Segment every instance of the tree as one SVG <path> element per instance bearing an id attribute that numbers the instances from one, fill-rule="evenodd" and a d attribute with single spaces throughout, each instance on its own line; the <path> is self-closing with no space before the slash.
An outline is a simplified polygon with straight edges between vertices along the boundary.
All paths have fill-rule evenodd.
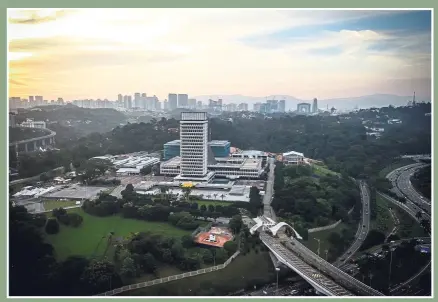
<path id="1" fill-rule="evenodd" d="M 83 221 L 83 217 L 80 215 L 76 213 L 70 213 L 68 214 L 69 220 L 69 224 L 74 227 L 77 227 L 81 225 Z"/>
<path id="2" fill-rule="evenodd" d="M 59 231 L 59 224 L 57 220 L 55 219 L 48 219 L 47 223 L 46 224 L 45 230 L 47 234 L 57 234 Z"/>
<path id="3" fill-rule="evenodd" d="M 83 285 L 85 292 L 90 295 L 104 292 L 122 286 L 122 282 L 120 277 L 117 273 L 114 265 L 104 258 L 103 260 L 93 260 L 89 265 L 84 271 L 81 277 L 81 282 Z"/>
<path id="4" fill-rule="evenodd" d="M 144 166 L 144 167 L 140 169 L 140 174 L 143 175 L 149 175 L 152 171 L 152 167 L 150 166 Z"/>
<path id="5" fill-rule="evenodd" d="M 416 215 L 414 216 L 419 220 L 420 220 L 422 216 L 422 212 L 421 211 L 417 211 Z"/>
<path id="6" fill-rule="evenodd" d="M 131 257 L 127 257 L 123 260 L 122 265 L 120 271 L 121 276 L 131 278 L 136 276 L 137 274 L 137 268 L 135 264 L 133 259 Z"/>
<path id="7" fill-rule="evenodd" d="M 154 256 L 150 253 L 146 253 L 143 257 L 144 269 L 146 272 L 152 273 L 156 271 L 157 267 L 158 266 L 157 261 Z"/>
<path id="8" fill-rule="evenodd" d="M 371 230 L 368 234 L 363 243 L 360 249 L 363 250 L 365 250 L 373 246 L 375 246 L 384 243 L 384 242 L 386 238 L 385 234 L 375 230 Z"/>
<path id="9" fill-rule="evenodd" d="M 39 228 L 44 227 L 47 221 L 47 218 L 45 214 L 39 213 L 41 214 L 37 214 L 33 215 L 33 217 L 32 221 L 35 226 Z"/>
<path id="10" fill-rule="evenodd" d="M 431 232 L 431 225 L 429 220 L 423 219 L 420 222 L 420 224 L 427 233 L 430 234 Z"/>
<path id="11" fill-rule="evenodd" d="M 204 204 L 203 203 L 200 207 L 200 211 L 202 212 L 206 212 L 207 210 L 207 206 Z"/>
<path id="12" fill-rule="evenodd" d="M 250 212 L 254 215 L 257 215 L 258 212 L 262 207 L 263 206 L 262 201 L 259 190 L 256 186 L 252 186 L 250 189 L 249 199 L 250 199 L 249 203 L 250 209 L 249 207 Z"/>
<path id="13" fill-rule="evenodd" d="M 191 236 L 189 235 L 184 235 L 181 237 L 181 241 L 184 248 L 188 248 L 192 247 L 194 243 L 193 244 L 193 240 Z"/>
<path id="14" fill-rule="evenodd" d="M 213 252 L 211 250 L 207 249 L 202 249 L 201 252 L 202 258 L 204 262 L 205 263 L 210 264 L 214 262 L 213 256 Z"/>
<path id="15" fill-rule="evenodd" d="M 53 289 L 50 285 L 50 278 L 56 265 L 53 248 L 50 244 L 46 243 L 40 231 L 33 223 L 32 214 L 28 213 L 25 207 L 21 206 L 12 206 L 10 203 L 9 210 L 9 293 L 12 296 L 41 296 L 50 295 Z"/>
<path id="16" fill-rule="evenodd" d="M 241 229 L 243 224 L 242 217 L 239 215 L 235 215 L 230 219 L 229 224 L 229 226 L 232 231 L 234 234 L 238 234 L 239 233 Z"/>
<path id="17" fill-rule="evenodd" d="M 237 243 L 234 241 L 228 241 L 224 244 L 223 248 L 227 251 L 229 256 L 230 256 L 236 252 L 237 250 Z"/>

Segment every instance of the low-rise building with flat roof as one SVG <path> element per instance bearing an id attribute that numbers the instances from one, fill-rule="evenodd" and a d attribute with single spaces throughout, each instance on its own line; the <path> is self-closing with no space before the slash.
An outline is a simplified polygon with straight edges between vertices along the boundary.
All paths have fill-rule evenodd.
<path id="1" fill-rule="evenodd" d="M 208 169 L 210 172 L 214 172 L 216 176 L 222 177 L 233 178 L 237 178 L 258 179 L 263 172 L 262 163 L 262 159 L 235 157 L 229 157 L 225 158 L 215 158 L 216 163 L 208 164 Z M 172 176 L 176 176 L 180 174 L 180 157 L 175 157 L 165 162 L 161 163 L 160 168 L 160 173 L 163 175 Z"/>
<path id="2" fill-rule="evenodd" d="M 304 162 L 304 154 L 299 152 L 294 151 L 290 151 L 282 154 L 282 161 L 286 164 L 292 165 L 303 164 Z"/>
<path id="3" fill-rule="evenodd" d="M 268 157 L 268 153 L 264 152 L 265 151 L 253 150 L 240 150 L 235 153 L 234 153 L 230 156 L 237 158 L 244 158 L 261 159 L 265 159 Z"/>

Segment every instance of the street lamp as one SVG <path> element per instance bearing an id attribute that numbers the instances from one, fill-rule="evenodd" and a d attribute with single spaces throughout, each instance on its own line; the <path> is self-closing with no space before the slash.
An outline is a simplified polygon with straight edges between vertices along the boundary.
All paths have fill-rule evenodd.
<path id="1" fill-rule="evenodd" d="M 276 294 L 278 291 L 278 273 L 280 270 L 280 268 L 278 267 L 275 268 L 276 272 Z"/>
<path id="2" fill-rule="evenodd" d="M 395 247 L 394 246 L 390 246 L 390 262 L 389 267 L 388 284 L 388 290 L 389 290 L 391 282 L 392 265 L 393 251 L 395 251 Z M 395 241 L 391 241 L 391 244 L 395 243 L 393 242 Z"/>
<path id="3" fill-rule="evenodd" d="M 320 239 L 314 238 L 312 238 L 318 242 L 318 247 L 317 252 L 319 258 L 320 255 Z"/>
<path id="4" fill-rule="evenodd" d="M 325 260 L 328 261 L 327 258 L 328 260 L 328 249 L 325 250 L 325 256 L 326 254 Z"/>

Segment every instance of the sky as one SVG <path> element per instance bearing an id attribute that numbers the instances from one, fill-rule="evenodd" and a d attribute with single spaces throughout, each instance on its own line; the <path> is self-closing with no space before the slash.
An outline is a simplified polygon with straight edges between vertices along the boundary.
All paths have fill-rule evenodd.
<path id="1" fill-rule="evenodd" d="M 256 97 L 271 95 L 288 95 L 304 99 L 319 99 L 353 97 L 374 94 L 412 95 L 414 90 L 418 96 L 431 97 L 431 11 L 364 11 L 241 9 L 70 9 L 8 9 L 9 71 L 9 96 L 27 97 L 31 95 L 42 95 L 49 100 L 61 97 L 65 100 L 92 98 L 115 100 L 118 94 L 129 95 L 139 91 L 165 99 L 169 93 L 187 93 L 191 96 L 239 94 Z"/>

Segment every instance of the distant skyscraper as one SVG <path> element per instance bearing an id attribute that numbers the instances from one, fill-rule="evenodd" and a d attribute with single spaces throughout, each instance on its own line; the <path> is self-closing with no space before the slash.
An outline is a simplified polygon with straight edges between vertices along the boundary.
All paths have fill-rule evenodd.
<path id="1" fill-rule="evenodd" d="M 141 94 L 137 92 L 137 93 L 134 94 L 134 98 L 133 107 L 137 107 L 141 108 Z"/>
<path id="2" fill-rule="evenodd" d="M 43 103 L 43 96 L 35 96 L 35 104 L 29 104 L 32 106 L 39 106 L 43 105 L 44 101 Z"/>
<path id="3" fill-rule="evenodd" d="M 188 99 L 188 108 L 193 109 L 197 108 L 196 107 L 196 99 Z"/>
<path id="4" fill-rule="evenodd" d="M 253 106 L 253 111 L 260 112 L 261 106 L 263 104 L 259 103 L 255 103 Z"/>
<path id="5" fill-rule="evenodd" d="M 173 110 L 177 108 L 178 108 L 178 98 L 177 94 L 170 93 L 168 96 L 168 108 L 169 110 Z"/>
<path id="6" fill-rule="evenodd" d="M 197 107 L 198 109 L 202 109 L 203 105 L 202 101 L 197 101 Z"/>
<path id="7" fill-rule="evenodd" d="M 127 109 L 131 109 L 132 107 L 132 100 L 131 96 L 125 95 L 124 98 L 124 108 Z"/>
<path id="8" fill-rule="evenodd" d="M 117 99 L 118 103 L 120 103 L 120 105 L 123 101 L 123 97 L 122 94 L 118 94 L 118 98 Z"/>
<path id="9" fill-rule="evenodd" d="M 318 111 L 318 105 L 317 98 L 314 98 L 313 101 L 313 106 L 312 111 L 313 113 L 317 113 Z"/>
<path id="10" fill-rule="evenodd" d="M 285 104 L 285 100 L 280 100 L 278 106 L 278 111 L 280 112 L 284 112 L 286 111 Z"/>
<path id="11" fill-rule="evenodd" d="M 220 111 L 221 109 L 222 111 L 223 104 L 223 100 L 222 99 L 218 99 L 218 103 L 217 103 Z"/>
<path id="12" fill-rule="evenodd" d="M 246 103 L 240 103 L 238 106 L 238 110 L 243 111 L 248 111 L 248 104 Z"/>
<path id="13" fill-rule="evenodd" d="M 144 98 L 148 96 L 147 95 L 146 93 L 142 93 L 141 96 L 142 97 Z"/>
<path id="14" fill-rule="evenodd" d="M 29 96 L 29 102 L 32 103 L 34 102 L 34 96 Z"/>
<path id="15" fill-rule="evenodd" d="M 178 107 L 181 108 L 188 108 L 188 95 L 186 94 L 178 94 Z"/>

